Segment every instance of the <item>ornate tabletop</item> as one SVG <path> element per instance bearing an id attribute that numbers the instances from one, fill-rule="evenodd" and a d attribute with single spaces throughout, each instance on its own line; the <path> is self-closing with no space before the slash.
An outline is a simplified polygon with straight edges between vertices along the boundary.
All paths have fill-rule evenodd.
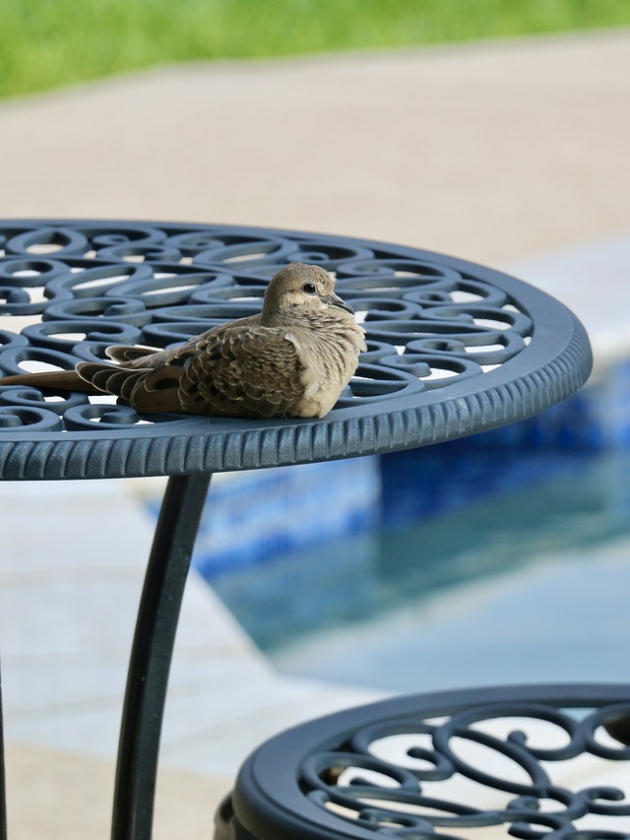
<path id="1" fill-rule="evenodd" d="M 281 265 L 296 260 L 320 265 L 337 276 L 337 291 L 364 319 L 368 346 L 355 377 L 330 414 L 321 420 L 278 419 L 258 421 L 169 414 L 146 417 L 107 398 L 73 393 L 62 399 L 22 385 L 0 387 L 0 477 L 7 479 L 87 478 L 187 474 L 284 465 L 370 454 L 440 442 L 528 417 L 567 397 L 584 382 L 591 368 L 590 346 L 582 326 L 564 306 L 541 291 L 501 273 L 454 258 L 412 248 L 333 236 L 232 226 L 93 221 L 16 221 L 0 222 L 0 369 L 7 374 L 22 372 L 31 362 L 71 369 L 78 360 L 102 360 L 109 344 L 140 344 L 163 347 L 182 342 L 217 323 L 259 311 L 266 284 Z"/>

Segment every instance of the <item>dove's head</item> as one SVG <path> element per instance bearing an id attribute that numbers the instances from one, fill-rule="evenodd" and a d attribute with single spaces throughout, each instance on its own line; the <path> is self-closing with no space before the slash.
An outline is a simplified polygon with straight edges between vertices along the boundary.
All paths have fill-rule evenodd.
<path id="1" fill-rule="evenodd" d="M 277 272 L 271 281 L 265 293 L 262 317 L 263 323 L 270 324 L 279 319 L 309 317 L 313 315 L 322 315 L 327 312 L 336 311 L 340 316 L 342 309 L 352 317 L 353 309 L 334 293 L 334 280 L 324 269 L 318 266 L 296 262 L 292 262 Z"/>

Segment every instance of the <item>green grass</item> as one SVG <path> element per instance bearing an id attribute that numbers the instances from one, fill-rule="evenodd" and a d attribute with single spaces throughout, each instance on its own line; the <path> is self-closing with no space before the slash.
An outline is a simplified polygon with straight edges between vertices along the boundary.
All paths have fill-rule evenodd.
<path id="1" fill-rule="evenodd" d="M 0 0 L 0 97 L 23 94 L 165 63 L 201 59 L 275 56 L 343 49 L 394 47 L 630 24 L 629 0 Z"/>

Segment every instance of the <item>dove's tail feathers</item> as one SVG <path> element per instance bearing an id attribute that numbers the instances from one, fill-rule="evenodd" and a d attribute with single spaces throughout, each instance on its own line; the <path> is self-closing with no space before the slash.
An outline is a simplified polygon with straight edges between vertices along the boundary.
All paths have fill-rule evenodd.
<path id="1" fill-rule="evenodd" d="M 118 345 L 112 345 L 106 349 L 106 353 L 109 358 L 120 363 L 131 362 L 142 359 L 148 356 L 155 355 L 158 351 L 153 348 L 140 346 Z"/>
<path id="2" fill-rule="evenodd" d="M 156 370 L 170 364 L 180 353 L 180 347 L 172 347 L 168 349 L 158 350 L 154 348 L 139 346 L 114 345 L 106 349 L 108 357 L 121 364 L 122 368 L 131 369 Z"/>
<path id="3" fill-rule="evenodd" d="M 146 374 L 146 370 L 131 369 L 115 365 L 87 362 L 77 363 L 77 371 L 81 378 L 91 385 L 96 392 L 107 393 L 130 401 L 133 390 L 139 379 Z"/>
<path id="4" fill-rule="evenodd" d="M 98 389 L 94 388 L 90 383 L 83 380 L 76 371 L 54 370 L 13 375 L 0 378 L 0 386 L 21 385 L 65 391 L 80 391 L 90 393 L 98 393 Z"/>
<path id="5" fill-rule="evenodd" d="M 61 391 L 77 391 L 93 394 L 110 394 L 130 403 L 139 413 L 180 412 L 182 409 L 178 394 L 181 369 L 169 366 L 158 370 L 126 367 L 115 365 L 87 362 L 80 362 L 75 370 L 67 371 L 62 370 L 20 374 L 0 378 L 0 386 L 22 385 Z"/>
<path id="6" fill-rule="evenodd" d="M 82 362 L 77 365 L 77 370 L 82 378 L 91 384 L 96 391 L 108 393 L 121 398 L 132 405 L 140 413 L 178 412 L 182 410 L 178 395 L 181 368 L 164 367 L 156 370 L 86 362 Z"/>

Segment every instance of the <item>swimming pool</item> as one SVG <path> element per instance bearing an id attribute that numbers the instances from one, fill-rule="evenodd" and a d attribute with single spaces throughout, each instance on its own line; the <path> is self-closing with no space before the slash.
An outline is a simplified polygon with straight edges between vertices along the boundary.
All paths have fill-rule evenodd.
<path id="1" fill-rule="evenodd" d="M 630 452 L 622 450 L 599 452 L 541 447 L 528 451 L 506 447 L 493 450 L 457 446 L 416 451 L 382 468 L 383 488 L 382 511 L 378 527 L 272 558 L 258 567 L 213 576 L 212 586 L 276 666 L 286 673 L 397 692 L 493 683 L 622 680 L 628 675 L 630 626 Z"/>

